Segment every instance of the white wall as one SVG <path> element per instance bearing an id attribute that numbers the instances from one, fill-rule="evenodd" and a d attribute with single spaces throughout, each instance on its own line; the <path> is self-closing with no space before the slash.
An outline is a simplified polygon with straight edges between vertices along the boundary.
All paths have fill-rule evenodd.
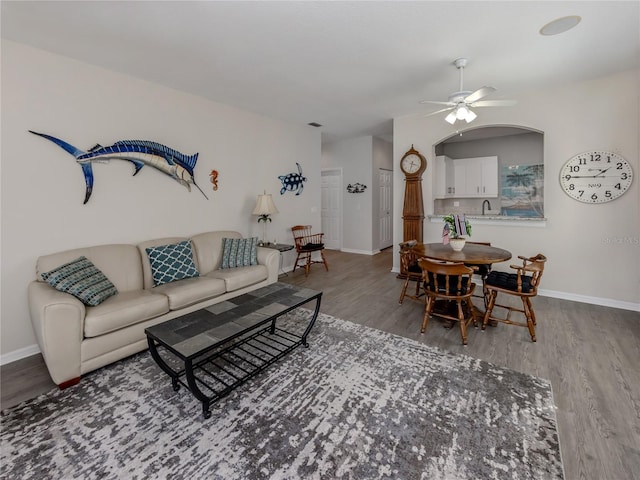
<path id="1" fill-rule="evenodd" d="M 522 95 L 515 107 L 479 109 L 477 120 L 471 125 L 511 125 L 535 129 L 544 133 L 545 193 L 545 216 L 548 220 L 545 228 L 474 225 L 474 237 L 490 240 L 493 244 L 510 250 L 514 255 L 534 255 L 540 251 L 548 257 L 542 284 L 545 294 L 594 303 L 607 304 L 640 311 L 640 166 L 638 162 L 640 121 L 640 71 L 636 70 L 580 83 Z M 572 199 L 561 191 L 558 177 L 561 166 L 575 154 L 594 149 L 616 151 L 630 162 L 636 177 L 627 193 L 613 202 L 595 205 L 583 204 Z M 399 159 L 412 144 L 431 161 L 435 145 L 463 126 L 449 126 L 440 115 L 429 117 L 418 115 L 394 119 L 394 245 L 402 240 L 402 202 L 404 187 L 399 170 Z M 431 184 L 433 169 L 428 168 L 423 178 L 425 213 L 433 213 Z M 425 242 L 440 241 L 441 225 L 425 222 Z M 506 270 L 511 261 L 494 267 Z M 397 254 L 394 259 L 394 270 L 400 266 Z"/>
<path id="2" fill-rule="evenodd" d="M 343 232 L 342 251 L 357 253 L 370 254 L 375 253 L 380 250 L 378 208 L 379 201 L 378 176 L 378 169 L 383 168 L 391 170 L 393 166 L 393 148 L 392 143 L 375 137 L 363 136 L 330 144 L 325 144 L 322 149 L 322 165 L 324 169 L 338 168 L 342 169 L 345 188 L 347 184 L 361 183 L 368 186 L 364 193 L 354 194 L 343 192 Z"/>
<path id="3" fill-rule="evenodd" d="M 373 140 L 371 136 L 364 136 L 353 139 L 349 139 L 323 146 L 323 168 L 342 168 L 344 186 L 355 183 L 364 183 L 368 188 L 364 193 L 356 194 L 343 192 L 343 226 L 342 251 L 357 253 L 373 253 L 372 220 L 372 186 L 371 182 L 373 167 Z"/>
<path id="4" fill-rule="evenodd" d="M 258 194 L 265 190 L 273 195 L 278 211 L 269 227 L 269 237 L 291 243 L 290 226 L 301 223 L 320 224 L 320 174 L 321 148 L 320 131 L 309 126 L 288 124 L 173 90 L 9 41 L 2 40 L 1 249 L 1 361 L 5 362 L 34 348 L 35 340 L 30 322 L 26 296 L 27 284 L 34 278 L 36 258 L 40 255 L 83 246 L 108 243 L 133 243 L 157 237 L 193 234 L 208 230 L 233 229 L 247 235 L 261 236 L 262 228 L 251 214 Z M 209 197 L 208 201 L 195 189 L 190 193 L 175 181 L 147 166 L 134 178 L 130 163 L 116 161 L 103 165 L 94 165 L 94 186 L 92 198 L 83 206 L 85 185 L 81 169 L 73 157 L 49 141 L 28 133 L 28 129 L 51 134 L 83 149 L 127 139 L 154 140 L 187 154 L 200 153 L 195 172 L 197 182 Z M 296 161 L 301 164 L 307 180 L 300 196 L 279 193 L 281 185 L 277 176 L 296 171 Z M 213 168 L 219 171 L 219 189 L 214 193 L 208 175 Z"/>

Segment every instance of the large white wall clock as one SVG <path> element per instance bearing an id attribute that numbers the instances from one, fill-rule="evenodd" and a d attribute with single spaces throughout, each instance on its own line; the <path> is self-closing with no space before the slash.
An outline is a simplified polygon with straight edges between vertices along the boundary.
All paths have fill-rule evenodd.
<path id="1" fill-rule="evenodd" d="M 576 200 L 586 203 L 603 203 L 611 201 L 619 197 L 627 191 L 632 183 L 633 173 L 631 166 L 625 159 L 616 153 L 603 151 L 588 151 L 574 156 L 565 163 L 560 172 L 560 184 L 565 193 Z"/>

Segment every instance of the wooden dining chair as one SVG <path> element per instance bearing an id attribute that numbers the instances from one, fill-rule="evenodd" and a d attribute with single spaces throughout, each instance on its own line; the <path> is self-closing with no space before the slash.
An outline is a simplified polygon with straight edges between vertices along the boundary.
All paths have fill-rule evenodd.
<path id="1" fill-rule="evenodd" d="M 292 273 L 299 265 L 305 269 L 305 276 L 308 276 L 312 264 L 319 263 L 323 263 L 326 271 L 330 271 L 324 255 L 324 248 L 323 233 L 312 233 L 312 225 L 298 225 L 291 228 L 293 234 L 295 247 L 297 254 Z M 318 252 L 320 259 L 315 258 L 311 255 L 315 252 Z"/>
<path id="2" fill-rule="evenodd" d="M 438 301 L 448 302 L 442 313 L 438 312 L 438 316 L 459 322 L 462 344 L 467 346 L 467 325 L 473 321 L 474 327 L 478 325 L 476 315 L 471 300 L 472 295 L 476 285 L 472 281 L 474 270 L 462 263 L 440 262 L 433 261 L 426 258 L 421 258 L 418 263 L 423 273 L 422 277 L 426 296 L 425 311 L 422 324 L 421 333 L 425 332 L 430 318 Z M 456 308 L 456 316 L 452 315 L 447 308 L 453 304 Z"/>
<path id="3" fill-rule="evenodd" d="M 488 293 L 488 305 L 483 320 L 482 330 L 485 329 L 490 320 L 507 324 L 528 327 L 532 342 L 536 342 L 536 335 L 535 331 L 536 319 L 531 301 L 532 297 L 536 296 L 547 258 L 543 254 L 539 254 L 534 257 L 517 256 L 523 262 L 522 266 L 514 265 L 509 266 L 517 271 L 514 273 L 492 271 L 484 282 L 485 288 Z M 522 309 L 515 307 L 496 303 L 498 293 L 520 297 L 523 307 Z M 510 316 L 513 311 L 523 313 L 526 319 L 526 323 L 511 321 Z M 507 310 L 507 318 L 499 318 L 491 315 L 495 307 L 500 307 Z"/>
<path id="4" fill-rule="evenodd" d="M 399 244 L 400 248 L 401 275 L 405 277 L 399 300 L 399 304 L 402 304 L 405 296 L 414 300 L 421 301 L 420 298 L 424 295 L 423 290 L 421 287 L 422 281 L 422 271 L 418 264 L 419 257 L 413 248 L 417 244 L 417 240 L 410 240 Z M 415 294 L 406 294 L 411 281 L 415 282 Z"/>

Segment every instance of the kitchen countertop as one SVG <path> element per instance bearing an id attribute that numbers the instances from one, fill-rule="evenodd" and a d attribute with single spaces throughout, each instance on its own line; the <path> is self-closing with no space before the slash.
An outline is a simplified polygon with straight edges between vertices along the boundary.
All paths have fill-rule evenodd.
<path id="1" fill-rule="evenodd" d="M 471 214 L 465 214 L 466 218 L 476 224 L 500 225 L 539 226 L 546 226 L 547 217 L 527 217 L 509 216 L 494 214 L 477 215 Z M 440 223 L 445 215 L 438 215 L 432 214 L 427 216 L 430 222 L 435 223 Z"/>

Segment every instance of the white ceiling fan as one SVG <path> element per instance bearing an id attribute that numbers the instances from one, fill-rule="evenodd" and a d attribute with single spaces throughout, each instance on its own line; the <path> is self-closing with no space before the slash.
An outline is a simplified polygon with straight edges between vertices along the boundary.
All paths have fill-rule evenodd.
<path id="1" fill-rule="evenodd" d="M 458 120 L 464 120 L 468 123 L 474 120 L 477 116 L 471 109 L 471 107 L 513 106 L 518 102 L 511 100 L 480 100 L 484 97 L 496 91 L 495 87 L 485 86 L 473 92 L 464 90 L 463 85 L 463 71 L 468 62 L 467 58 L 458 58 L 453 63 L 460 72 L 460 90 L 451 94 L 446 102 L 425 100 L 420 102 L 422 104 L 431 104 L 446 105 L 448 107 L 428 114 L 429 116 L 448 111 L 451 111 L 444 120 L 453 125 Z"/>

